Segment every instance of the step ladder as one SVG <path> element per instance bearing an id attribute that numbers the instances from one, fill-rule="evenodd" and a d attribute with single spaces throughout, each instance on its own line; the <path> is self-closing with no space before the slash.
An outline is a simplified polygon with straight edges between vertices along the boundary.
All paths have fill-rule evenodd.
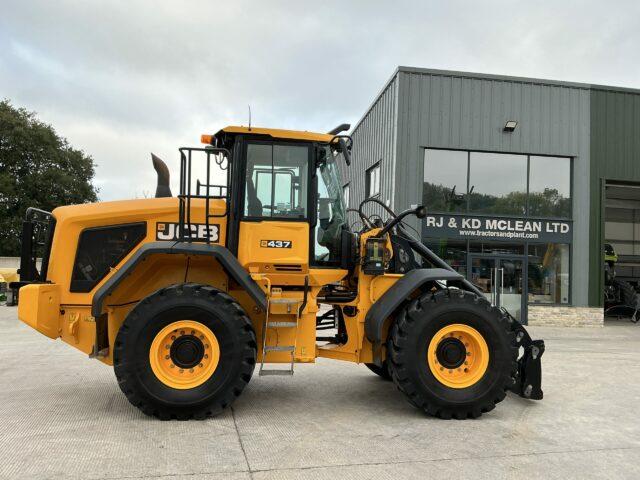
<path id="1" fill-rule="evenodd" d="M 259 372 L 259 376 L 274 375 L 293 375 L 294 371 L 294 362 L 296 346 L 296 342 L 292 345 L 267 345 L 267 331 L 270 329 L 274 330 L 296 328 L 297 329 L 303 304 L 303 299 L 287 298 L 272 298 L 268 300 L 264 326 L 262 332 L 262 353 Z M 264 369 L 266 357 L 269 352 L 290 352 L 291 359 L 288 369 Z M 274 304 L 285 305 L 287 315 L 295 315 L 295 321 L 273 321 L 270 319 L 271 307 Z M 293 338 L 298 338 L 296 334 Z"/>

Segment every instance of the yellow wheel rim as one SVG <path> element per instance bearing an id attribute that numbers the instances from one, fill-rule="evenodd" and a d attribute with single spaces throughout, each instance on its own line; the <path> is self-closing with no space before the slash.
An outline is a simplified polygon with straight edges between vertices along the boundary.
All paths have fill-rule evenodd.
<path id="1" fill-rule="evenodd" d="M 201 323 L 190 320 L 181 320 L 172 323 L 163 328 L 155 337 L 150 347 L 149 358 L 151 367 L 155 375 L 163 384 L 176 389 L 190 389 L 199 386 L 209 379 L 217 368 L 220 357 L 220 348 L 216 337 L 210 329 Z"/>
<path id="2" fill-rule="evenodd" d="M 432 373 L 439 382 L 449 387 L 459 389 L 469 387 L 479 382 L 487 370 L 489 361 L 489 348 L 484 338 L 476 329 L 464 324 L 451 324 L 439 330 L 431 340 L 428 347 L 427 362 Z"/>

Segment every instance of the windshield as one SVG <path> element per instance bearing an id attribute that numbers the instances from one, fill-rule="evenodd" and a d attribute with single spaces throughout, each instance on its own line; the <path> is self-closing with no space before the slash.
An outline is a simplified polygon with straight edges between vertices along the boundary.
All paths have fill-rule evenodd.
<path id="1" fill-rule="evenodd" d="M 316 234 L 315 257 L 316 263 L 324 263 L 335 264 L 340 261 L 342 229 L 346 222 L 345 206 L 342 195 L 342 186 L 338 169 L 334 155 L 329 146 L 323 147 L 316 173 L 318 180 L 318 222 L 316 228 Z"/>

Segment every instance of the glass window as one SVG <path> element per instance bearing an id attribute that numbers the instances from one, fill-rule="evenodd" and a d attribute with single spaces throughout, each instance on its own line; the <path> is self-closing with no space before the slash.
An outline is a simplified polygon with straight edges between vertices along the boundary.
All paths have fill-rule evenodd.
<path id="1" fill-rule="evenodd" d="M 528 255 L 528 303 L 565 304 L 569 303 L 569 244 L 530 244 Z"/>
<path id="2" fill-rule="evenodd" d="M 529 212 L 530 216 L 555 217 L 571 217 L 571 159 L 563 157 L 548 157 L 530 156 L 529 193 Z"/>
<path id="3" fill-rule="evenodd" d="M 317 224 L 315 230 L 315 240 L 314 255 L 315 263 L 333 265 L 339 264 L 341 257 L 341 244 L 343 227 L 346 222 L 345 207 L 343 202 L 344 186 L 342 190 L 336 159 L 328 146 L 320 149 L 320 157 L 317 163 L 316 172 L 318 184 Z"/>
<path id="4" fill-rule="evenodd" d="M 444 150 L 432 150 L 428 149 L 425 152 L 424 171 L 423 203 L 429 211 L 448 212 L 465 212 L 467 199 L 467 184 L 468 152 Z"/>
<path id="5" fill-rule="evenodd" d="M 367 198 L 372 197 L 379 195 L 380 191 L 380 163 L 377 163 L 366 171 L 366 186 Z"/>
<path id="6" fill-rule="evenodd" d="M 249 144 L 247 148 L 247 165 L 245 203 L 244 215 L 252 217 L 307 218 L 307 191 L 308 177 L 309 147 L 293 145 Z"/>
<path id="7" fill-rule="evenodd" d="M 453 240 L 445 238 L 430 238 L 425 240 L 425 245 L 457 271 L 459 273 L 466 277 L 467 273 L 467 250 L 466 241 L 462 240 Z M 434 265 L 424 265 L 430 267 Z"/>
<path id="8" fill-rule="evenodd" d="M 343 195 L 344 203 L 347 208 L 349 207 L 349 200 L 350 188 L 350 184 L 347 184 L 343 186 Z"/>
<path id="9" fill-rule="evenodd" d="M 70 291 L 75 292 L 90 292 L 109 272 L 115 266 L 146 236 L 147 227 L 145 222 L 130 224 L 90 228 L 82 231 L 79 238 L 75 261 L 71 280 Z"/>
<path id="10" fill-rule="evenodd" d="M 470 152 L 469 208 L 471 212 L 494 214 L 526 215 L 527 169 L 527 156 L 522 155 Z"/>

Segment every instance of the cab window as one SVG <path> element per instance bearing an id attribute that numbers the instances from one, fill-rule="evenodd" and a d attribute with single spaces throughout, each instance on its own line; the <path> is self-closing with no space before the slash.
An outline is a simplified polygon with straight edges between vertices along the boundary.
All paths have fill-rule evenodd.
<path id="1" fill-rule="evenodd" d="M 308 167 L 309 161 L 309 147 L 298 145 L 251 143 L 247 147 L 247 162 L 244 215 L 247 217 L 303 219 L 307 218 Z"/>
<path id="2" fill-rule="evenodd" d="M 346 221 L 346 211 L 339 173 L 334 155 L 328 145 L 320 149 L 316 170 L 316 175 L 318 180 L 317 205 L 317 213 L 318 221 L 315 229 L 314 264 L 319 265 L 333 266 L 339 265 L 341 257 L 341 245 L 342 231 L 345 227 Z"/>

